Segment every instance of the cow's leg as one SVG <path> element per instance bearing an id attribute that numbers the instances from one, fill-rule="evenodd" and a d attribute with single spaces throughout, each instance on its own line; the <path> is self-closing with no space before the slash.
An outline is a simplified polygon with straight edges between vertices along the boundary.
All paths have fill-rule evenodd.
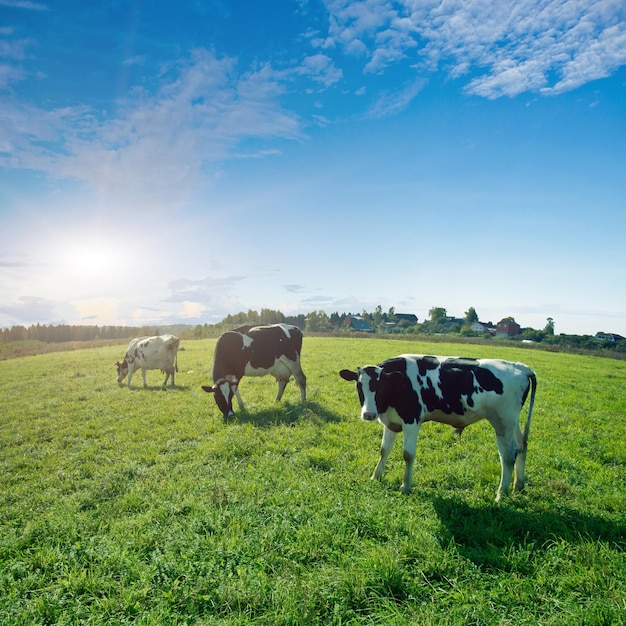
<path id="1" fill-rule="evenodd" d="M 237 399 L 238 403 L 240 409 L 244 409 L 244 404 L 240 395 L 238 386 L 237 384 L 234 388 L 233 392 Z"/>
<path id="2" fill-rule="evenodd" d="M 508 434 L 504 435 L 496 435 L 496 439 L 500 457 L 501 465 L 501 479 L 496 498 L 497 503 L 501 500 L 503 496 L 508 495 L 511 480 L 518 453 L 518 445 L 514 433 Z"/>
<path id="3" fill-rule="evenodd" d="M 277 377 L 278 389 L 278 390 L 276 398 L 276 402 L 280 401 L 285 390 L 286 386 L 288 382 L 288 379 L 278 379 Z"/>
<path id="4" fill-rule="evenodd" d="M 417 422 L 412 424 L 404 424 L 402 428 L 403 434 L 403 456 L 405 463 L 405 471 L 403 481 L 401 488 L 402 493 L 409 495 L 413 482 L 413 467 L 415 459 L 417 439 L 420 425 Z"/>
<path id="5" fill-rule="evenodd" d="M 292 373 L 299 387 L 301 395 L 301 401 L 306 403 L 306 377 L 303 372 L 298 361 L 292 368 Z"/>
<path id="6" fill-rule="evenodd" d="M 129 364 L 127 379 L 127 386 L 129 389 L 131 385 L 131 381 L 134 371 L 135 371 L 133 367 Z"/>
<path id="7" fill-rule="evenodd" d="M 284 365 L 289 369 L 299 387 L 301 395 L 301 401 L 306 403 L 306 377 L 301 368 L 299 361 L 294 362 L 289 360 L 285 358 L 283 361 Z"/>
<path id="8" fill-rule="evenodd" d="M 371 481 L 375 479 L 380 480 L 384 471 L 385 465 L 398 433 L 391 430 L 385 426 L 381 443 L 379 460 L 371 477 Z"/>
<path id="9" fill-rule="evenodd" d="M 175 368 L 173 364 L 172 367 L 170 369 L 171 383 L 170 383 L 172 388 L 174 388 L 175 384 Z"/>
<path id="10" fill-rule="evenodd" d="M 171 387 L 174 387 L 174 372 L 173 368 L 169 368 L 171 369 L 164 370 L 166 376 L 162 386 L 166 387 L 168 380 L 171 376 Z"/>
<path id="11" fill-rule="evenodd" d="M 146 388 L 147 388 L 146 374 L 146 368 L 142 368 L 143 383 L 143 387 Z"/>
<path id="12" fill-rule="evenodd" d="M 515 434 L 518 447 L 518 453 L 515 462 L 514 482 L 513 487 L 514 491 L 519 492 L 524 489 L 525 479 L 525 469 L 527 446 L 527 442 L 525 441 L 518 423 Z"/>

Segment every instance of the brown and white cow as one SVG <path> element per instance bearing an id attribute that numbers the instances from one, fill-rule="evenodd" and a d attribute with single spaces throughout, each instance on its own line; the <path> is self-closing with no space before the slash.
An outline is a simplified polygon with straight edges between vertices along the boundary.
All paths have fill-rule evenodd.
<path id="1" fill-rule="evenodd" d="M 177 364 L 177 353 L 179 345 L 179 338 L 173 335 L 166 334 L 161 336 L 141 337 L 131 340 L 128 347 L 123 361 L 116 363 L 118 376 L 117 380 L 119 384 L 128 376 L 127 386 L 130 388 L 133 373 L 139 369 L 142 369 L 143 386 L 147 388 L 146 375 L 146 370 L 160 370 L 166 374 L 163 386 L 167 384 L 168 379 L 171 375 L 171 386 L 174 387 L 175 381 L 175 371 L 178 371 Z"/>
<path id="2" fill-rule="evenodd" d="M 244 407 L 238 388 L 240 382 L 243 376 L 259 376 L 272 375 L 278 381 L 278 391 L 276 402 L 280 400 L 289 379 L 293 375 L 300 389 L 302 403 L 306 401 L 306 378 L 301 368 L 300 357 L 303 337 L 299 327 L 286 324 L 259 326 L 247 326 L 223 333 L 216 344 L 212 374 L 214 382 L 214 386 L 201 386 L 204 391 L 213 394 L 218 407 L 226 420 L 234 415 L 232 406 L 233 396 L 236 396 L 240 408 Z"/>
<path id="3" fill-rule="evenodd" d="M 408 494 L 412 486 L 417 439 L 421 424 L 429 420 L 452 425 L 460 434 L 466 426 L 485 418 L 494 427 L 501 463 L 501 479 L 496 498 L 497 502 L 508 493 L 511 478 L 515 469 L 514 490 L 523 490 L 527 445 L 536 388 L 536 375 L 527 365 L 501 360 L 415 355 L 406 354 L 391 358 L 377 365 L 364 366 L 355 371 L 341 370 L 340 376 L 349 381 L 356 381 L 361 407 L 361 418 L 370 421 L 377 419 L 384 427 L 379 460 L 372 477 L 378 479 L 382 476 L 387 458 L 398 433 L 403 432 L 403 453 L 405 468 L 402 492 Z M 520 426 L 521 409 L 531 389 L 528 414 L 523 435 Z"/>

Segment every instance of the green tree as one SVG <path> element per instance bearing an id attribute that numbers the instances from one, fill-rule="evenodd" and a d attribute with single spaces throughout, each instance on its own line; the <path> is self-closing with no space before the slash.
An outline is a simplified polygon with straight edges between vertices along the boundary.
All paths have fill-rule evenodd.
<path id="1" fill-rule="evenodd" d="M 470 307 L 466 313 L 465 314 L 464 321 L 464 325 L 467 326 L 471 326 L 474 322 L 478 322 L 479 318 L 474 307 Z"/>
<path id="2" fill-rule="evenodd" d="M 555 329 L 554 322 L 553 318 L 549 317 L 548 316 L 546 325 L 544 328 L 544 333 L 547 335 L 554 335 L 555 333 Z"/>
<path id="3" fill-rule="evenodd" d="M 328 332 L 331 328 L 329 316 L 325 312 L 320 310 L 321 311 L 314 311 L 306 315 L 306 321 L 305 330 L 308 332 Z"/>
<path id="4" fill-rule="evenodd" d="M 382 325 L 383 319 L 383 315 L 382 308 L 379 304 L 371 317 L 371 326 L 374 331 L 378 331 Z"/>
<path id="5" fill-rule="evenodd" d="M 442 307 L 432 307 L 429 311 L 430 320 L 434 325 L 443 324 L 447 319 L 447 310 Z"/>

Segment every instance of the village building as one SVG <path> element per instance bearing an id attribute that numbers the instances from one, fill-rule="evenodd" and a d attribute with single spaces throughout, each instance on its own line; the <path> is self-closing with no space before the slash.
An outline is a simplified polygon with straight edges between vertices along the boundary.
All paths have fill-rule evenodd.
<path id="1" fill-rule="evenodd" d="M 367 321 L 360 316 L 349 316 L 345 316 L 344 323 L 351 331 L 358 332 L 366 332 L 370 333 L 373 332 Z"/>
<path id="2" fill-rule="evenodd" d="M 515 336 L 520 334 L 521 328 L 519 324 L 517 324 L 513 318 L 509 317 L 510 318 L 505 318 L 498 322 L 496 329 L 496 337 L 502 337 Z"/>

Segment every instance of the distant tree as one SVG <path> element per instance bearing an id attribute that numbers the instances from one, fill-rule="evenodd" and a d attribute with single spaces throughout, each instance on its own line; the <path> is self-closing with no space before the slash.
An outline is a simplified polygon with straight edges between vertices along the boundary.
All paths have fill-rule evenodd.
<path id="1" fill-rule="evenodd" d="M 543 330 L 546 335 L 554 335 L 555 331 L 554 321 L 553 318 L 549 317 L 547 319 L 547 323 Z"/>
<path id="2" fill-rule="evenodd" d="M 474 322 L 478 322 L 479 318 L 474 307 L 470 307 L 466 313 L 465 314 L 464 321 L 464 325 L 467 326 L 471 326 Z"/>
<path id="3" fill-rule="evenodd" d="M 330 320 L 328 316 L 324 311 L 320 310 L 321 311 L 314 311 L 306 315 L 306 323 L 305 330 L 308 332 L 328 332 L 330 329 Z"/>
<path id="4" fill-rule="evenodd" d="M 304 330 L 306 325 L 306 315 L 302 314 L 291 316 L 286 316 L 284 320 L 287 324 L 295 325 L 302 330 Z"/>
<path id="5" fill-rule="evenodd" d="M 280 311 L 268 309 L 261 309 L 260 318 L 260 323 L 265 325 L 282 323 L 285 321 L 285 317 Z"/>
<path id="6" fill-rule="evenodd" d="M 429 312 L 430 321 L 434 324 L 440 324 L 444 323 L 447 319 L 447 310 L 442 307 L 432 307 Z"/>
<path id="7" fill-rule="evenodd" d="M 371 317 L 370 325 L 374 331 L 378 331 L 380 328 L 384 320 L 383 317 L 382 307 L 379 304 Z"/>
<path id="8" fill-rule="evenodd" d="M 333 327 L 338 329 L 342 326 L 345 319 L 346 315 L 347 314 L 343 313 L 341 315 L 337 312 L 333 312 L 330 316 L 330 322 Z"/>
<path id="9" fill-rule="evenodd" d="M 545 331 L 532 329 L 533 328 L 526 328 L 521 331 L 520 338 L 524 340 L 528 340 L 536 342 L 542 342 L 546 335 Z"/>

